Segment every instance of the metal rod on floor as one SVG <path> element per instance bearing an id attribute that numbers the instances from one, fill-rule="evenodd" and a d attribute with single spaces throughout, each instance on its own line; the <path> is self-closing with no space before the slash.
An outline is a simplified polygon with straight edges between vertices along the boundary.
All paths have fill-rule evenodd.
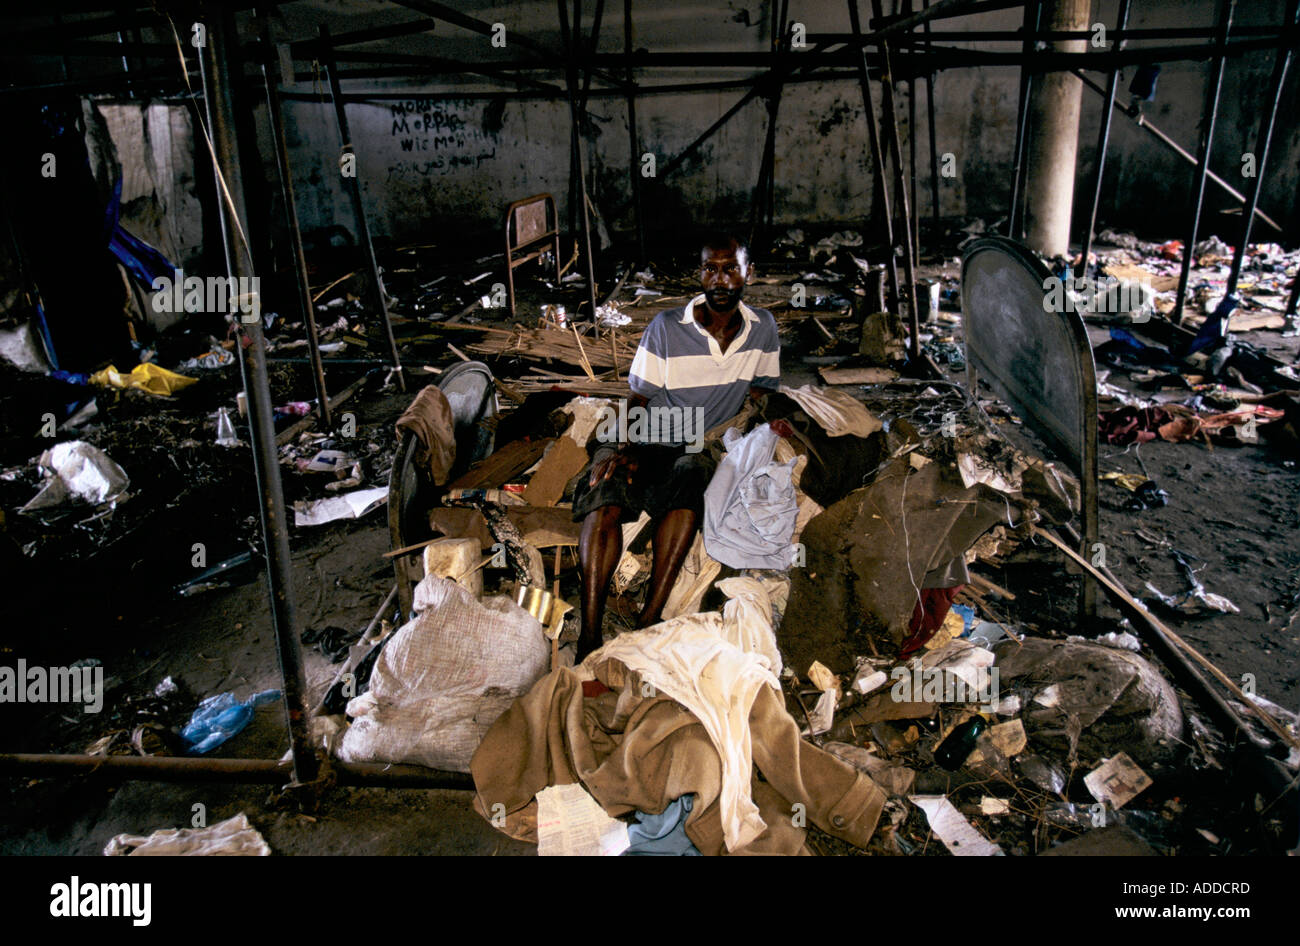
<path id="1" fill-rule="evenodd" d="M 1237 0 L 1220 0 L 1217 20 L 1216 53 L 1211 65 L 1203 109 L 1196 175 L 1193 184 L 1193 198 L 1190 224 L 1184 245 L 1174 309 L 1170 319 L 1176 324 L 1181 324 L 1196 240 L 1198 235 L 1207 175 L 1211 154 L 1225 64 L 1225 49 Z"/>
<path id="2" fill-rule="evenodd" d="M 888 249 L 887 272 L 894 306 L 897 307 L 902 298 L 898 278 L 892 217 L 882 148 L 879 138 L 873 94 L 871 90 L 866 45 L 858 49 L 858 65 L 868 136 L 869 151 L 871 156 L 874 175 L 875 195 L 879 201 L 879 215 Z M 855 37 L 861 36 L 861 26 L 857 0 L 847 0 L 851 27 Z"/>
<path id="3" fill-rule="evenodd" d="M 1276 117 L 1293 52 L 1292 47 L 1279 48 L 1276 54 L 1267 111 L 1261 122 L 1255 152 L 1255 168 L 1243 217 L 1241 234 L 1236 246 L 1226 286 L 1226 294 L 1235 296 L 1254 217 L 1263 183 L 1266 163 L 1275 125 Z M 1285 25 L 1293 28 L 1296 23 L 1297 11 L 1300 7 L 1296 0 L 1290 0 Z"/>
<path id="4" fill-rule="evenodd" d="M 280 66 L 271 42 L 268 9 L 260 9 L 263 60 L 261 64 L 267 95 L 268 115 L 291 249 L 300 305 L 305 322 L 313 380 L 321 421 L 326 430 L 333 427 L 328 393 L 319 344 L 319 335 L 298 218 L 281 105 L 279 98 Z"/>
<path id="5" fill-rule="evenodd" d="M 121 781 L 125 780 L 282 785 L 294 775 L 291 764 L 283 760 L 224 758 L 146 756 L 94 756 L 74 754 L 0 753 L 0 775 L 21 775 L 25 777 L 77 777 Z M 363 787 L 386 787 L 473 790 L 473 781 L 469 775 L 425 768 L 421 766 L 380 763 L 349 763 L 335 760 L 330 763 L 330 771 L 337 776 L 339 784 Z"/>
<path id="6" fill-rule="evenodd" d="M 1112 120 L 1115 90 L 1118 82 L 1119 69 L 1112 69 L 1109 73 L 1096 151 L 1096 169 L 1093 196 L 1087 225 L 1082 243 L 1082 253 L 1079 271 L 1085 277 L 1088 273 L 1088 260 L 1095 232 L 1096 220 L 1099 207 L 1108 143 Z M 1126 27 L 1131 0 L 1121 0 L 1117 18 L 1117 29 L 1122 32 Z M 1125 41 L 1120 38 L 1117 42 L 1117 50 L 1122 50 Z"/>
<path id="7" fill-rule="evenodd" d="M 406 384 L 397 345 L 393 331 L 373 243 L 368 225 L 355 162 L 356 157 L 352 144 L 328 27 L 321 25 L 319 55 L 327 74 L 338 130 L 342 143 L 341 155 L 351 155 L 353 159 L 353 173 L 342 175 L 352 203 L 359 241 L 364 253 L 376 306 L 380 315 L 400 391 L 406 391 Z"/>
<path id="8" fill-rule="evenodd" d="M 1016 239 L 1019 229 L 1017 222 L 1020 192 L 1022 187 L 1027 139 L 1028 105 L 1032 87 L 1032 73 L 1028 65 L 1035 50 L 1036 37 L 1040 23 L 1042 0 L 1025 0 L 1023 29 L 1024 35 L 1020 73 L 1019 91 L 1013 162 L 1013 181 L 1010 198 L 1007 225 L 1007 236 Z"/>
<path id="9" fill-rule="evenodd" d="M 903 237 L 904 265 L 907 278 L 907 293 L 909 336 L 909 352 L 914 362 L 920 358 L 920 327 L 916 288 L 916 276 L 913 250 L 911 213 L 909 207 L 907 173 L 903 163 L 895 108 L 889 42 L 881 42 L 878 47 L 881 58 L 882 109 L 885 123 L 884 129 L 890 151 L 890 158 L 895 168 L 897 203 Z M 883 16 L 882 0 L 871 0 L 877 21 Z"/>
<path id="10" fill-rule="evenodd" d="M 287 524 L 266 362 L 266 346 L 260 315 L 251 321 L 236 323 L 249 340 L 242 362 L 252 439 L 254 468 L 260 498 L 259 511 L 266 564 L 271 617 L 281 675 L 294 781 L 300 784 L 315 780 L 319 764 L 310 742 L 307 724 L 306 682 L 299 642 Z M 253 278 L 251 253 L 245 239 L 247 215 L 244 199 L 238 141 L 235 134 L 232 73 L 239 63 L 235 60 L 233 14 L 213 5 L 204 9 L 208 17 L 207 42 L 199 53 L 204 60 L 204 97 L 208 104 L 222 217 L 228 220 L 224 229 L 232 278 Z M 243 246 L 235 244 L 237 234 Z"/>

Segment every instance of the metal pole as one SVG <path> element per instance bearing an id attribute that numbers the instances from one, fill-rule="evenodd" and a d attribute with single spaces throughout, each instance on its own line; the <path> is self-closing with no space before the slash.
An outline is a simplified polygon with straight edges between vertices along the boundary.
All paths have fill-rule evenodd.
<path id="1" fill-rule="evenodd" d="M 300 784 L 315 780 L 319 764 L 310 742 L 307 725 L 306 684 L 298 637 L 290 551 L 266 362 L 266 347 L 260 315 L 255 321 L 235 323 L 249 340 L 242 363 L 252 436 L 254 471 L 261 499 L 259 507 L 270 597 L 270 610 L 282 680 L 294 782 Z M 232 277 L 253 278 L 250 247 L 241 235 L 242 247 L 235 245 L 235 235 L 244 233 L 243 224 L 246 219 L 238 143 L 234 131 L 234 107 L 231 83 L 233 25 L 230 12 L 213 7 L 205 8 L 210 20 L 200 58 L 205 59 L 204 92 L 209 110 L 222 218 L 228 218 L 225 232 Z"/>
<path id="2" fill-rule="evenodd" d="M 290 241 L 300 305 L 307 330 L 307 338 L 319 413 L 323 425 L 327 430 L 333 427 L 329 399 L 319 345 L 319 338 L 297 213 L 279 95 L 280 75 L 279 62 L 271 42 L 268 11 L 263 9 L 258 12 L 262 19 L 261 30 L 263 53 L 262 69 L 267 96 L 268 114 Z"/>
<path id="3" fill-rule="evenodd" d="M 627 79 L 628 87 L 626 97 L 628 120 L 630 156 L 629 168 L 638 249 L 637 266 L 644 266 L 647 259 L 642 201 L 642 185 L 640 167 L 641 156 L 637 123 L 634 73 L 630 62 L 633 49 L 632 0 L 624 0 L 624 50 L 629 62 L 627 69 Z"/>
<path id="4" fill-rule="evenodd" d="M 354 166 L 354 175 L 344 175 L 344 185 L 351 199 L 358 233 L 358 241 L 362 247 L 371 279 L 373 294 L 381 319 L 400 390 L 406 392 L 406 384 L 397 345 L 392 328 L 379 269 L 366 217 L 364 204 Z M 338 130 L 342 143 L 342 154 L 351 154 L 355 163 L 355 157 L 340 88 L 328 27 L 321 25 L 319 53 L 322 66 L 326 69 Z"/>
<path id="5" fill-rule="evenodd" d="M 1226 288 L 1226 294 L 1235 296 L 1246 249 L 1250 238 L 1253 220 L 1264 178 L 1264 171 L 1274 129 L 1276 116 L 1292 55 L 1292 46 L 1285 46 L 1278 49 L 1275 59 L 1268 110 L 1261 123 L 1255 152 L 1256 166 L 1243 219 L 1241 234 L 1236 246 Z M 1286 27 L 1295 27 L 1297 12 L 1300 7 L 1296 0 L 1291 0 L 1286 19 Z"/>
<path id="6" fill-rule="evenodd" d="M 574 28 L 571 35 L 568 23 L 565 0 L 558 0 L 557 4 L 565 47 L 566 67 L 566 78 L 571 117 L 571 149 L 573 157 L 572 167 L 577 175 L 579 208 L 586 262 L 590 318 L 596 324 L 598 304 L 594 257 L 592 247 L 590 223 L 587 204 L 588 194 L 586 185 L 581 134 L 581 123 L 582 111 L 577 100 L 578 86 L 576 51 L 579 40 L 580 8 L 581 0 L 574 0 Z"/>
<path id="7" fill-rule="evenodd" d="M 873 96 L 870 85 L 866 45 L 859 47 L 858 65 L 868 134 L 869 151 L 872 159 L 875 182 L 875 196 L 880 200 L 879 209 L 885 237 L 889 250 L 887 265 L 890 289 L 895 307 L 902 300 L 894 250 L 895 244 L 883 153 L 880 143 Z M 848 9 L 852 31 L 855 37 L 861 36 L 861 26 L 857 0 L 847 0 Z"/>
<path id="8" fill-rule="evenodd" d="M 1024 31 L 1020 77 L 1015 146 L 1013 162 L 1013 183 L 1011 191 L 1007 229 L 1008 237 L 1015 239 L 1018 231 L 1017 220 L 1019 196 L 1022 184 L 1027 132 L 1028 105 L 1032 84 L 1032 74 L 1029 67 L 1030 60 L 1034 51 L 1041 13 L 1042 0 L 1025 0 Z"/>
<path id="9" fill-rule="evenodd" d="M 937 242 L 940 231 L 940 209 L 938 155 L 936 137 L 935 99 L 934 88 L 934 72 L 930 72 L 926 79 L 927 118 L 930 167 L 930 181 L 934 238 Z M 930 34 L 931 30 L 930 21 L 924 22 L 925 48 L 927 55 L 931 48 Z M 928 10 L 929 0 L 923 0 L 923 11 Z"/>
<path id="10" fill-rule="evenodd" d="M 882 107 L 891 160 L 896 170 L 897 201 L 903 238 L 904 261 L 907 278 L 909 338 L 909 351 L 913 360 L 920 359 L 919 316 L 916 293 L 916 277 L 913 251 L 911 214 L 909 208 L 907 174 L 903 164 L 899 139 L 893 89 L 893 80 L 888 42 L 881 42 L 878 47 L 882 64 Z M 883 15 L 882 0 L 872 0 L 875 17 L 879 20 Z"/>
<path id="11" fill-rule="evenodd" d="M 916 127 L 917 111 L 916 95 L 917 71 L 909 63 L 908 99 L 909 135 L 910 207 L 913 224 L 912 236 L 914 265 L 920 266 L 920 235 L 917 166 L 917 131 Z M 906 0 L 904 13 L 912 14 L 912 0 Z M 906 54 L 909 59 L 916 54 L 913 47 Z"/>
<path id="12" fill-rule="evenodd" d="M 1182 259 L 1174 309 L 1171 321 L 1175 324 L 1182 324 L 1184 302 L 1189 280 L 1194 248 L 1198 234 L 1207 173 L 1210 160 L 1225 62 L 1225 49 L 1237 0 L 1220 0 L 1217 26 L 1216 53 L 1211 66 L 1204 105 L 1196 175 L 1194 181 L 1191 219 Z"/>
<path id="13" fill-rule="evenodd" d="M 1106 156 L 1112 119 L 1115 89 L 1118 81 L 1119 70 L 1115 68 L 1110 71 L 1105 96 L 1105 103 L 1099 133 L 1096 154 L 1096 171 L 1093 198 L 1082 245 L 1080 271 L 1085 277 L 1088 273 L 1088 259 L 1094 237 L 1097 215 L 1099 207 Z M 1126 27 L 1130 8 L 1131 0 L 1121 0 L 1117 18 L 1117 29 L 1122 32 Z M 1117 42 L 1117 51 L 1123 49 L 1126 40 L 1120 38 Z"/>

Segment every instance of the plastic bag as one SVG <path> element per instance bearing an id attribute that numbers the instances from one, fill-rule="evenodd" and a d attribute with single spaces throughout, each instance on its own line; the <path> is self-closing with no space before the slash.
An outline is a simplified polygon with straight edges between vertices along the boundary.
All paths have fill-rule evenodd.
<path id="1" fill-rule="evenodd" d="M 282 695 L 281 691 L 273 689 L 254 694 L 245 701 L 236 701 L 233 690 L 203 700 L 195 710 L 190 720 L 180 733 L 188 745 L 190 754 L 203 754 L 218 746 L 244 729 L 253 718 L 254 707 L 280 699 Z"/>

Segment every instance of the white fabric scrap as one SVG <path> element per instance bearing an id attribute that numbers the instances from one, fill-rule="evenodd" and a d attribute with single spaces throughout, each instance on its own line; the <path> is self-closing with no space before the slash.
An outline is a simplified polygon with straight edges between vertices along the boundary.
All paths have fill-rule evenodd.
<path id="1" fill-rule="evenodd" d="M 295 526 L 315 526 L 337 520 L 359 518 L 377 508 L 387 500 L 388 486 L 374 488 L 358 490 L 329 498 L 311 501 L 299 501 L 294 503 Z"/>
<path id="2" fill-rule="evenodd" d="M 626 824 L 609 816 L 581 784 L 574 783 L 547 787 L 535 796 L 537 804 L 538 856 L 619 856 L 631 845 Z"/>
<path id="3" fill-rule="evenodd" d="M 849 434 L 865 438 L 883 427 L 881 421 L 868 411 L 865 406 L 847 391 L 837 388 L 820 388 L 808 384 L 798 388 L 783 386 L 778 390 L 798 403 L 801 409 L 826 430 L 828 436 L 837 437 Z"/>
<path id="4" fill-rule="evenodd" d="M 761 585 L 751 579 L 728 579 L 717 586 L 731 597 L 722 614 L 711 612 L 685 615 L 642 630 L 623 634 L 586 658 L 583 667 L 588 675 L 605 660 L 617 659 L 663 694 L 689 710 L 704 727 L 718 753 L 722 768 L 720 804 L 724 838 L 728 850 L 736 850 L 754 841 L 767 828 L 749 792 L 753 766 L 749 713 L 761 685 L 781 689 L 770 658 L 763 654 L 775 651 L 775 636 L 765 615 L 771 612 Z"/>
<path id="5" fill-rule="evenodd" d="M 123 833 L 111 838 L 103 852 L 105 856 L 269 856 L 272 852 L 262 836 L 249 822 L 246 815 L 242 813 L 206 828 L 161 829 L 143 837 Z"/>
<path id="6" fill-rule="evenodd" d="M 982 836 L 974 826 L 942 795 L 922 796 L 909 796 L 911 802 L 924 812 L 935 835 L 954 856 L 988 856 L 1003 855 L 1004 851 L 996 844 Z"/>

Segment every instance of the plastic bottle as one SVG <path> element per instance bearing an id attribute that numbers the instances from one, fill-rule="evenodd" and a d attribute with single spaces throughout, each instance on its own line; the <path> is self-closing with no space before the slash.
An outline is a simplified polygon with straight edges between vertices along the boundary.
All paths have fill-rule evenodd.
<path id="1" fill-rule="evenodd" d="M 229 409 L 225 407 L 220 407 L 217 412 L 216 433 L 216 444 L 223 446 L 238 446 L 240 442 L 236 434 L 230 415 Z"/>

